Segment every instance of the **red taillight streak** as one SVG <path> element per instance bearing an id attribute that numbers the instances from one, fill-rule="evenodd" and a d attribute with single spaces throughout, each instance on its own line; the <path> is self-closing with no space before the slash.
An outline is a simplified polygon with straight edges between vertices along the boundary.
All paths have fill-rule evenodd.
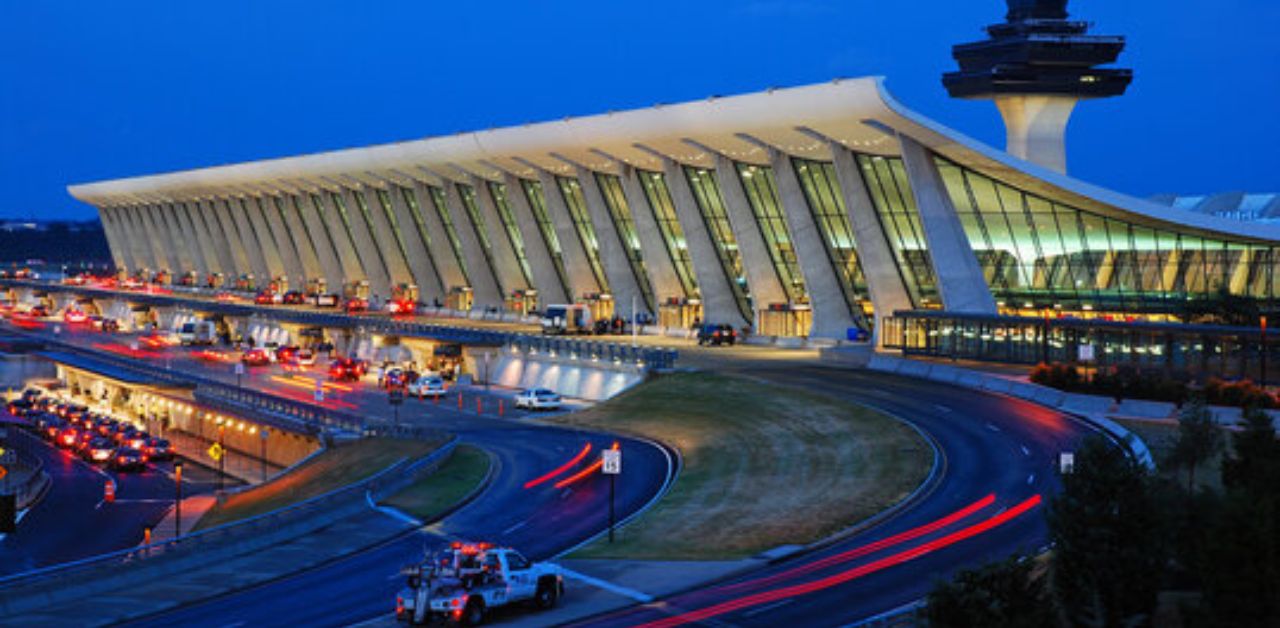
<path id="1" fill-rule="evenodd" d="M 524 484 L 523 488 L 528 489 L 546 482 L 559 475 L 567 471 L 584 459 L 592 448 L 592 444 L 588 441 L 580 452 L 568 461 L 555 469 L 535 479 L 529 481 Z"/>
<path id="2" fill-rule="evenodd" d="M 995 494 L 989 494 L 983 498 L 949 515 L 934 521 L 883 539 L 770 576 L 722 587 L 720 591 L 726 592 L 739 589 L 756 587 L 770 584 L 864 556 L 940 530 L 966 518 L 995 503 Z"/>
<path id="3" fill-rule="evenodd" d="M 1013 507 L 988 519 L 924 544 L 846 571 L 811 582 L 786 587 L 754 594 L 687 613 L 644 624 L 643 628 L 665 628 L 703 620 L 746 608 L 806 594 L 836 586 L 896 565 L 910 561 L 995 528 L 1023 514 L 1041 503 L 1042 499 L 1038 494 Z"/>
<path id="4" fill-rule="evenodd" d="M 554 484 L 554 488 L 559 489 L 574 483 L 591 475 L 602 468 L 604 459 L 600 459 L 577 473 L 562 480 Z M 615 442 L 610 449 L 619 449 L 619 443 Z"/>

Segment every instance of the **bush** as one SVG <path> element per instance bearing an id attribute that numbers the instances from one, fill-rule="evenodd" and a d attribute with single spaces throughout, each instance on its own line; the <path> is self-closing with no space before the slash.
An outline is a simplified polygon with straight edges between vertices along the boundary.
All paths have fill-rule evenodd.
<path id="1" fill-rule="evenodd" d="M 1185 372 L 1167 372 L 1161 369 L 1141 369 L 1131 365 L 1120 365 L 1099 369 L 1091 378 L 1083 377 L 1075 365 L 1060 363 L 1039 363 L 1030 371 L 1030 382 L 1066 391 L 1102 395 L 1119 399 L 1138 399 L 1171 402 L 1180 405 L 1188 398 L 1192 390 L 1192 376 Z M 1208 404 L 1236 407 L 1254 406 L 1267 409 L 1280 408 L 1280 402 L 1264 389 L 1247 379 L 1230 382 L 1211 376 L 1203 386 L 1203 396 Z"/>

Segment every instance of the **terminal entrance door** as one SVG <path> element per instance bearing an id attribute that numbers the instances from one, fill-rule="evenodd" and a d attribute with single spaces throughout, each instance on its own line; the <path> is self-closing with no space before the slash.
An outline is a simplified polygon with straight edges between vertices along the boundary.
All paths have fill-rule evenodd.
<path id="1" fill-rule="evenodd" d="M 307 280 L 307 294 L 311 296 L 316 296 L 326 294 L 328 289 L 326 278 L 311 278 Z"/>
<path id="2" fill-rule="evenodd" d="M 806 304 L 784 304 L 771 304 L 769 308 L 759 312 L 758 316 L 757 333 L 761 335 L 781 337 L 808 337 L 812 322 L 812 309 Z"/>
<path id="3" fill-rule="evenodd" d="M 532 289 L 514 290 L 506 300 L 504 308 L 508 311 L 515 312 L 521 315 L 526 315 L 537 308 L 537 291 Z"/>
<path id="4" fill-rule="evenodd" d="M 445 306 L 449 309 L 463 311 L 468 311 L 472 308 L 474 300 L 471 287 L 460 287 L 456 286 L 451 288 L 446 296 L 446 301 Z"/>
<path id="5" fill-rule="evenodd" d="M 658 323 L 661 327 L 676 329 L 690 329 L 697 323 L 701 322 L 703 318 L 703 310 L 701 301 L 697 299 L 671 298 L 659 306 Z"/>
<path id="6" fill-rule="evenodd" d="M 583 303 L 587 305 L 591 313 L 592 320 L 599 321 L 606 321 L 612 319 L 615 313 L 615 304 L 612 295 L 608 294 L 588 294 L 583 298 Z"/>

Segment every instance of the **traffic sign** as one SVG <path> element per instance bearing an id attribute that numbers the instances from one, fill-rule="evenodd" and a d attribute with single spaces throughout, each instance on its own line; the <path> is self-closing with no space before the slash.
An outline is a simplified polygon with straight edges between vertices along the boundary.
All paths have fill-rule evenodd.
<path id="1" fill-rule="evenodd" d="M 1078 361 L 1083 362 L 1090 362 L 1096 359 L 1096 354 L 1095 345 L 1091 344 L 1078 345 Z"/>
<path id="2" fill-rule="evenodd" d="M 207 453 L 214 460 L 219 462 L 225 454 L 225 449 L 218 443 L 214 443 L 208 448 Z"/>
<path id="3" fill-rule="evenodd" d="M 317 380 L 313 396 L 315 402 L 320 403 L 324 402 L 325 398 L 325 392 L 323 387 L 321 383 Z"/>
<path id="4" fill-rule="evenodd" d="M 236 362 L 234 366 L 234 374 L 238 376 L 243 376 L 246 371 L 243 362 Z"/>
<path id="5" fill-rule="evenodd" d="M 607 475 L 617 475 L 621 473 L 622 463 L 621 451 L 618 449 L 607 449 L 602 452 L 602 472 Z"/>
<path id="6" fill-rule="evenodd" d="M 260 430 L 260 438 L 263 440 L 267 440 L 269 436 L 269 430 L 265 427 Z"/>
<path id="7" fill-rule="evenodd" d="M 1060 454 L 1060 472 L 1063 474 L 1071 474 L 1074 469 L 1074 454 L 1071 452 L 1064 452 Z"/>

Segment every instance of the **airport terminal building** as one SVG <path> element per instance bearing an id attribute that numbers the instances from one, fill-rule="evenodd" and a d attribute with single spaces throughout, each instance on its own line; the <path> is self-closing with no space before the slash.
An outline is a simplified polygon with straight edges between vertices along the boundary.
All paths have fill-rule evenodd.
<path id="1" fill-rule="evenodd" d="M 628 318 L 633 311 L 664 328 L 686 328 L 698 321 L 748 327 L 757 335 L 845 339 L 875 334 L 894 313 L 938 311 L 959 315 L 1181 321 L 1187 303 L 1230 293 L 1273 305 L 1280 294 L 1280 227 L 1244 223 L 1126 196 L 1066 176 L 1061 136 L 1075 100 L 1117 94 L 1128 82 L 1127 71 L 1095 69 L 1119 52 L 1114 39 L 1084 35 L 1078 23 L 1013 0 L 1008 23 L 989 28 L 999 50 L 1053 28 L 1052 42 L 1072 37 L 1106 49 L 1076 65 L 1066 83 L 1059 63 L 1041 86 L 1010 91 L 1000 82 L 1009 65 L 976 50 L 993 42 L 956 46 L 962 70 L 944 81 L 957 96 L 993 98 L 1010 126 L 1009 152 L 984 145 L 907 109 L 892 99 L 880 78 L 870 77 L 354 149 L 72 186 L 70 194 L 99 208 L 117 267 L 153 280 L 251 290 L 270 287 L 385 298 L 404 296 L 456 309 L 536 310 L 551 304 L 586 302 Z"/>

